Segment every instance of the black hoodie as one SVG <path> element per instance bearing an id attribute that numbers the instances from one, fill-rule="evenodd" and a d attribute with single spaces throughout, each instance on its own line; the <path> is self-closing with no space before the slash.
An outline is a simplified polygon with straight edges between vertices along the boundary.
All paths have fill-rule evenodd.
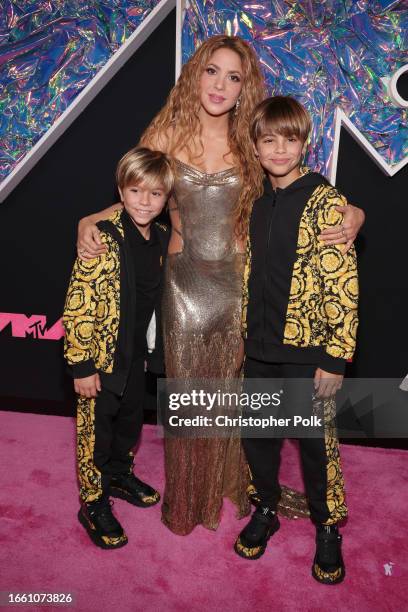
<path id="1" fill-rule="evenodd" d="M 347 202 L 319 173 L 308 172 L 284 189 L 273 189 L 269 180 L 265 180 L 264 193 L 254 204 L 250 224 L 246 275 L 247 295 L 244 304 L 245 351 L 248 356 L 262 361 L 286 363 L 312 363 L 328 372 L 343 373 L 346 360 L 353 355 L 357 325 L 357 275 L 354 249 L 344 256 L 338 247 L 326 247 L 316 238 L 323 228 L 341 222 L 342 216 L 334 207 Z M 334 276 L 330 268 L 333 264 L 336 268 Z"/>

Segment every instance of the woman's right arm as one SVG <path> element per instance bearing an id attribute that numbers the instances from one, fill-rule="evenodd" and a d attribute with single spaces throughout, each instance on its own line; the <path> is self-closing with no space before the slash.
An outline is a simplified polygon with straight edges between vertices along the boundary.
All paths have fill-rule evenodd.
<path id="1" fill-rule="evenodd" d="M 77 244 L 77 248 L 78 256 L 84 261 L 90 260 L 106 252 L 106 248 L 103 244 L 100 237 L 100 233 L 96 225 L 97 222 L 108 219 L 116 210 L 122 209 L 122 204 L 117 203 L 97 213 L 85 217 L 80 220 L 78 225 Z"/>

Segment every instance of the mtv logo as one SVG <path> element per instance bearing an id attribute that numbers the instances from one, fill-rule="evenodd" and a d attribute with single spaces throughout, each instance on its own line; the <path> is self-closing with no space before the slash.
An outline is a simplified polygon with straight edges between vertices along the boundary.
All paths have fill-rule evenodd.
<path id="1" fill-rule="evenodd" d="M 11 325 L 12 337 L 19 338 L 25 338 L 29 337 L 37 339 L 52 340 L 60 340 L 64 335 L 64 329 L 62 323 L 62 317 L 58 320 L 49 328 L 47 328 L 47 319 L 45 315 L 32 315 L 28 316 L 24 314 L 8 313 L 0 313 L 0 332 L 4 330 L 7 326 Z"/>

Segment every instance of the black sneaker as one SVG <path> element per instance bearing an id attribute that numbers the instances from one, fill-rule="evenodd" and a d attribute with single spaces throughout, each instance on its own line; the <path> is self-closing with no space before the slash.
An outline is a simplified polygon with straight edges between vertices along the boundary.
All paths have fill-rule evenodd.
<path id="1" fill-rule="evenodd" d="M 269 538 L 279 529 L 280 525 L 276 512 L 272 511 L 268 506 L 259 505 L 253 514 L 248 524 L 241 532 L 235 543 L 234 548 L 235 552 L 240 556 L 246 559 L 255 560 L 262 556 L 266 549 Z"/>
<path id="2" fill-rule="evenodd" d="M 312 568 L 312 575 L 318 582 L 326 584 L 337 584 L 343 581 L 345 574 L 345 569 L 341 551 L 341 547 L 342 537 L 339 533 L 336 525 L 328 526 L 320 525 L 316 527 L 316 552 Z"/>
<path id="3" fill-rule="evenodd" d="M 119 548 L 127 544 L 128 540 L 121 525 L 112 513 L 111 504 L 113 504 L 106 496 L 99 500 L 89 503 L 83 503 L 79 511 L 78 516 L 79 521 L 87 531 L 92 541 L 98 546 L 105 549 L 112 549 Z"/>
<path id="4" fill-rule="evenodd" d="M 131 474 L 117 475 L 112 477 L 110 484 L 110 495 L 117 498 L 123 499 L 132 504 L 139 507 L 149 507 L 157 504 L 160 500 L 160 493 L 139 479 L 132 473 Z"/>

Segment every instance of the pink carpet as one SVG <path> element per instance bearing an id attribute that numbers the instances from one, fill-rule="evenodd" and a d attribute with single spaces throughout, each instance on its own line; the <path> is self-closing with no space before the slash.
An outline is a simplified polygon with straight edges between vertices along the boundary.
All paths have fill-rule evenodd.
<path id="1" fill-rule="evenodd" d="M 128 533 L 129 545 L 116 551 L 103 551 L 93 545 L 76 518 L 78 508 L 74 452 L 74 419 L 8 412 L 0 414 L 2 423 L 0 441 L 3 473 L 0 483 L 0 513 L 2 520 L 0 543 L 0 591 L 74 592 L 76 599 L 73 609 L 80 611 L 138 611 L 144 609 L 156 611 L 291 611 L 401 611 L 407 609 L 408 594 L 407 481 L 407 451 L 342 446 L 342 455 L 350 515 L 344 534 L 344 551 L 347 573 L 345 582 L 336 586 L 319 585 L 311 577 L 310 568 L 314 551 L 314 531 L 310 522 L 305 520 L 291 521 L 283 519 L 281 529 L 272 539 L 265 555 L 258 561 L 246 561 L 233 554 L 232 545 L 244 522 L 236 519 L 231 504 L 225 503 L 222 522 L 217 532 L 209 532 L 200 527 L 187 537 L 175 536 L 160 523 L 160 508 L 137 509 L 120 500 L 115 500 L 115 511 Z M 142 443 L 137 457 L 139 475 L 163 490 L 163 461 L 162 442 L 153 426 L 145 426 Z M 296 451 L 293 444 L 286 444 L 282 469 L 282 482 L 296 486 L 300 485 Z M 20 610 L 51 609 L 43 606 L 18 606 Z M 383 566 L 392 563 L 391 575 L 387 577 Z"/>

